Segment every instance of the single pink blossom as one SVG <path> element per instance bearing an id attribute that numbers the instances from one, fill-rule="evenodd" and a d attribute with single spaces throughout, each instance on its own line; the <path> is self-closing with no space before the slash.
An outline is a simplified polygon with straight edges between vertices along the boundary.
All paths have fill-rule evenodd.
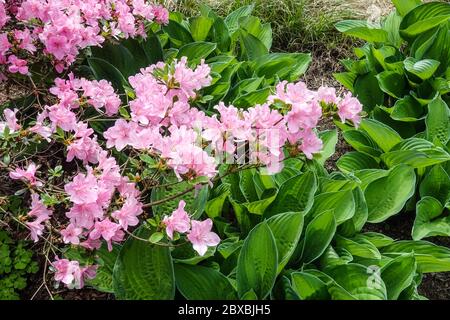
<path id="1" fill-rule="evenodd" d="M 198 252 L 201 257 L 207 252 L 208 247 L 212 247 L 216 246 L 220 243 L 220 239 L 218 235 L 211 231 L 213 223 L 211 219 L 207 219 L 203 221 L 191 221 L 191 230 L 187 237 L 188 239 L 193 245 L 194 250 Z"/>
<path id="2" fill-rule="evenodd" d="M 166 232 L 169 238 L 173 240 L 173 234 L 175 231 L 181 233 L 186 233 L 190 228 L 190 217 L 184 209 L 186 204 L 185 201 L 181 200 L 176 210 L 172 212 L 171 216 L 165 216 L 162 221 L 166 227 Z"/>
<path id="3" fill-rule="evenodd" d="M 34 163 L 30 163 L 26 169 L 25 170 L 21 168 L 17 168 L 9 173 L 10 178 L 15 179 L 23 179 L 27 180 L 30 184 L 30 185 L 39 187 L 43 185 L 42 182 L 38 181 L 35 175 L 37 168 L 37 167 Z"/>

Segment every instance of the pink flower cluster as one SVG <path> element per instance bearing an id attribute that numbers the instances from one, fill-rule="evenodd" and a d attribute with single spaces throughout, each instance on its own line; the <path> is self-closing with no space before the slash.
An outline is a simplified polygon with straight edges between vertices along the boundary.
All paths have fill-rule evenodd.
<path id="1" fill-rule="evenodd" d="M 70 289 L 79 289 L 83 287 L 85 279 L 91 279 L 95 278 L 97 266 L 94 265 L 82 267 L 80 266 L 78 261 L 71 261 L 67 259 L 61 259 L 56 256 L 56 260 L 52 263 L 51 267 L 55 273 L 55 280 L 63 283 Z"/>
<path id="2" fill-rule="evenodd" d="M 177 209 L 169 216 L 164 216 L 163 223 L 166 227 L 166 232 L 169 239 L 173 239 L 174 232 L 187 233 L 187 238 L 192 244 L 195 251 L 201 256 L 205 254 L 208 248 L 216 246 L 220 243 L 220 239 L 216 233 L 211 232 L 212 226 L 212 220 L 208 219 L 201 221 L 192 220 L 184 209 L 186 204 L 183 200 L 181 200 Z"/>
<path id="3" fill-rule="evenodd" d="M 28 217 L 36 219 L 31 222 L 26 222 L 27 227 L 29 228 L 31 233 L 31 237 L 35 243 L 38 241 L 40 236 L 42 236 L 45 226 L 45 222 L 49 220 L 51 215 L 52 215 L 52 211 L 47 208 L 40 200 L 38 194 L 34 193 L 33 192 L 32 196 L 32 201 L 31 210 L 28 214 Z"/>
<path id="4" fill-rule="evenodd" d="M 81 50 L 91 46 L 99 46 L 108 38 L 146 37 L 145 23 L 151 21 L 162 24 L 168 22 L 168 11 L 160 5 L 151 4 L 146 0 L 62 0 L 26 0 L 17 5 L 11 6 L 6 6 L 4 0 L 0 0 L 0 31 L 0 60 L 0 65 L 5 65 L 10 73 L 28 74 L 27 60 L 37 54 L 49 55 L 57 71 L 61 72 L 73 63 Z"/>
<path id="5" fill-rule="evenodd" d="M 13 179 L 17 180 L 19 179 L 23 179 L 28 182 L 31 186 L 35 186 L 39 187 L 42 186 L 42 182 L 38 181 L 35 175 L 37 168 L 37 167 L 34 163 L 30 163 L 26 169 L 19 168 L 19 167 L 9 173 L 10 178 Z"/>

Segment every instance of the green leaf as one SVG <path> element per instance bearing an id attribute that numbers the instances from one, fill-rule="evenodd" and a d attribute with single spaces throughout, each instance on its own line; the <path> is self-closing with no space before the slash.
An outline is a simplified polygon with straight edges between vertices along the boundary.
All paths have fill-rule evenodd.
<path id="1" fill-rule="evenodd" d="M 394 71 L 384 71 L 376 75 L 377 80 L 380 87 L 382 91 L 388 94 L 393 97 L 398 99 L 402 98 L 405 94 L 406 83 L 404 75 L 398 73 Z"/>
<path id="2" fill-rule="evenodd" d="M 450 191 L 450 178 L 447 173 L 441 165 L 434 165 L 431 169 L 427 174 L 422 181 L 420 185 L 419 191 L 421 197 L 431 196 L 437 199 L 443 204 L 447 201 Z"/>
<path id="3" fill-rule="evenodd" d="M 375 259 L 381 259 L 380 253 L 376 247 L 371 242 L 366 239 L 362 238 L 348 239 L 341 236 L 337 235 L 336 240 L 336 248 L 344 249 L 352 255 L 358 257 L 362 258 Z"/>
<path id="4" fill-rule="evenodd" d="M 370 42 L 387 42 L 388 38 L 388 35 L 386 31 L 381 29 L 375 29 L 365 21 L 359 20 L 345 20 L 337 23 L 335 26 L 337 30 L 347 35 L 356 37 L 363 40 Z"/>
<path id="5" fill-rule="evenodd" d="M 431 102 L 428 106 L 428 114 L 426 118 L 426 128 L 427 140 L 428 140 L 434 143 L 436 139 L 445 145 L 450 137 L 450 114 L 449 109 L 447 105 L 440 96 Z"/>
<path id="6" fill-rule="evenodd" d="M 357 264 L 346 264 L 344 265 L 337 265 L 326 270 L 326 273 L 338 284 L 354 297 L 360 300 L 383 300 L 387 299 L 386 287 L 380 276 L 375 272 L 370 272 L 370 268 Z"/>
<path id="7" fill-rule="evenodd" d="M 390 170 L 389 174 L 385 177 L 380 178 L 371 182 L 367 187 L 364 194 L 367 202 L 368 210 L 368 222 L 375 223 L 381 222 L 398 213 L 403 207 L 408 199 L 414 194 L 415 188 L 416 176 L 413 168 L 405 165 L 399 165 Z"/>
<path id="8" fill-rule="evenodd" d="M 390 127 L 376 120 L 372 119 L 364 119 L 361 123 L 361 127 L 370 137 L 383 151 L 387 152 L 393 147 L 402 141 L 401 136 L 394 130 Z"/>
<path id="9" fill-rule="evenodd" d="M 441 203 L 436 199 L 430 196 L 426 196 L 419 201 L 416 205 L 416 216 L 413 227 L 412 234 L 412 238 L 415 240 L 419 240 L 426 237 L 435 236 L 450 236 L 450 218 L 449 216 L 438 218 L 442 214 L 444 209 Z"/>
<path id="10" fill-rule="evenodd" d="M 303 225 L 303 214 L 299 212 L 285 212 L 287 213 L 278 214 L 268 219 L 267 223 L 273 234 L 276 243 L 278 254 L 278 268 L 277 273 L 280 273 L 289 260 L 295 249 L 301 236 Z"/>
<path id="11" fill-rule="evenodd" d="M 330 296 L 328 292 L 326 283 L 314 275 L 306 272 L 295 272 L 291 274 L 292 283 L 292 287 L 300 298 L 303 300 L 329 300 Z"/>
<path id="12" fill-rule="evenodd" d="M 256 37 L 242 29 L 238 32 L 240 32 L 240 36 L 245 54 L 249 61 L 250 60 L 254 60 L 264 55 L 268 54 L 268 50 L 264 43 Z"/>
<path id="13" fill-rule="evenodd" d="M 254 4 L 250 5 L 243 6 L 232 12 L 225 18 L 225 22 L 229 30 L 230 34 L 231 34 L 238 30 L 239 26 L 239 19 L 246 16 L 250 15 L 253 12 Z"/>
<path id="14" fill-rule="evenodd" d="M 192 63 L 198 64 L 201 59 L 205 59 L 209 54 L 215 50 L 217 45 L 215 43 L 207 42 L 203 42 L 195 42 L 189 43 L 181 47 L 178 52 L 177 57 L 180 58 L 184 56 L 187 57 L 189 62 Z"/>
<path id="15" fill-rule="evenodd" d="M 317 189 L 317 179 L 314 173 L 309 171 L 303 174 L 300 174 L 289 179 L 280 186 L 277 196 L 267 211 L 267 215 L 271 216 L 276 214 L 290 211 L 295 212 L 299 212 L 308 211 L 311 207 L 313 203 L 315 193 Z"/>
<path id="16" fill-rule="evenodd" d="M 270 292 L 275 282 L 278 264 L 278 254 L 275 239 L 266 221 L 262 222 L 253 228 L 245 240 L 239 255 L 236 274 L 238 295 L 242 298 L 248 291 L 253 290 L 259 299 L 265 299 Z"/>
<path id="17" fill-rule="evenodd" d="M 302 255 L 301 259 L 303 263 L 307 264 L 317 259 L 326 249 L 330 243 L 333 238 L 336 231 L 336 221 L 333 210 L 328 210 L 316 216 L 307 226 L 305 233 L 305 237 L 303 241 L 300 245 L 303 249 Z"/>
<path id="18" fill-rule="evenodd" d="M 194 42 L 194 40 L 191 35 L 189 31 L 182 25 L 178 22 L 174 20 L 170 19 L 168 24 L 164 26 L 163 27 L 164 32 L 166 32 L 169 36 L 170 41 L 177 47 L 181 47 L 182 45 Z"/>
<path id="19" fill-rule="evenodd" d="M 384 94 L 379 85 L 375 72 L 371 72 L 357 77 L 354 83 L 354 89 L 352 90 L 354 94 L 363 105 L 366 112 L 370 112 L 374 107 L 378 105 L 382 105 L 384 101 Z"/>
<path id="20" fill-rule="evenodd" d="M 370 138 L 368 134 L 361 130 L 348 130 L 343 132 L 343 136 L 346 142 L 352 146 L 355 150 L 366 154 L 376 158 L 380 156 L 381 152 L 379 149 L 377 144 Z"/>
<path id="21" fill-rule="evenodd" d="M 421 4 L 423 2 L 420 0 L 392 0 L 393 3 L 399 14 L 403 17 L 413 9 Z"/>
<path id="22" fill-rule="evenodd" d="M 381 249 L 382 254 L 392 257 L 396 257 L 404 255 L 406 253 L 413 253 L 417 263 L 417 270 L 422 273 L 439 272 L 446 272 L 450 271 L 450 249 L 445 247 L 439 246 L 427 241 L 417 241 L 406 240 L 402 241 L 398 241 Z"/>
<path id="23" fill-rule="evenodd" d="M 349 152 L 340 157 L 336 164 L 339 169 L 344 173 L 348 173 L 364 169 L 375 169 L 379 168 L 377 161 L 373 158 L 363 153 L 352 151 L 354 152 Z"/>
<path id="24" fill-rule="evenodd" d="M 406 70 L 411 73 L 423 80 L 427 80 L 427 79 L 431 78 L 438 68 L 441 62 L 435 60 L 429 59 L 418 60 L 409 56 L 408 58 L 404 60 L 404 65 Z"/>
<path id="25" fill-rule="evenodd" d="M 442 23 L 446 23 L 450 18 L 450 4 L 446 3 L 435 2 L 431 2 L 419 6 L 409 12 L 404 18 L 400 26 L 400 32 L 402 37 L 411 38 L 416 36 L 426 31 L 434 28 Z"/>
<path id="26" fill-rule="evenodd" d="M 319 133 L 319 137 L 322 141 L 323 142 L 323 146 L 321 152 L 315 155 L 314 157 L 317 161 L 319 164 L 324 165 L 325 161 L 332 156 L 335 152 L 335 147 L 337 143 L 338 139 L 338 136 L 336 128 L 335 130 L 329 130 L 323 131 Z"/>
<path id="27" fill-rule="evenodd" d="M 394 259 L 381 268 L 381 277 L 386 285 L 387 293 L 387 298 L 390 300 L 397 300 L 401 292 L 405 289 L 410 286 L 413 281 L 415 275 L 416 269 L 416 262 L 413 254 L 405 254 Z"/>
<path id="28" fill-rule="evenodd" d="M 392 119 L 400 121 L 409 122 L 414 122 L 419 120 L 423 118 L 422 117 L 424 112 L 424 108 L 415 99 L 409 96 L 404 97 L 404 98 L 397 100 L 394 106 L 390 115 Z"/>
<path id="29" fill-rule="evenodd" d="M 436 147 L 432 147 L 428 149 L 418 150 L 397 150 L 385 153 L 380 158 L 385 162 L 387 166 L 391 168 L 397 165 L 402 164 L 406 164 L 414 168 L 421 168 L 445 162 L 450 160 L 450 155 L 441 148 Z"/>
<path id="30" fill-rule="evenodd" d="M 122 247 L 114 267 L 113 276 L 113 285 L 115 294 L 117 299 L 134 300 L 146 299 L 153 300 L 161 299 L 162 300 L 174 298 L 175 290 L 175 283 L 172 259 L 168 247 L 162 246 L 152 245 L 146 242 L 130 237 Z M 150 232 L 142 226 L 134 232 L 135 236 L 146 239 L 150 236 Z"/>
<path id="31" fill-rule="evenodd" d="M 356 73 L 348 72 L 344 72 L 342 73 L 334 73 L 333 75 L 336 80 L 340 83 L 347 89 L 353 92 L 354 90 L 354 84 L 357 77 L 357 75 Z"/>
<path id="32" fill-rule="evenodd" d="M 178 289 L 186 299 L 191 300 L 234 300 L 238 298 L 235 290 L 225 275 L 214 269 L 201 266 L 191 266 L 183 264 L 175 264 L 174 269 L 175 269 L 176 283 Z"/>
<path id="33" fill-rule="evenodd" d="M 333 192 L 328 192 L 317 195 L 314 199 L 314 205 L 308 213 L 307 217 L 309 218 L 314 217 L 319 214 L 332 208 L 333 209 L 337 225 L 341 224 L 343 222 L 352 218 L 355 212 L 355 203 L 353 198 L 353 194 L 352 190 L 343 190 L 339 191 Z"/>
<path id="34" fill-rule="evenodd" d="M 92 57 L 87 59 L 89 65 L 92 70 L 94 75 L 97 80 L 101 80 L 104 79 L 110 81 L 115 89 L 121 92 L 124 92 L 124 86 L 126 86 L 128 82 L 127 81 L 121 72 L 107 61 L 99 58 Z"/>
<path id="35" fill-rule="evenodd" d="M 197 16 L 199 17 L 194 17 L 190 19 L 190 28 L 191 34 L 195 42 L 196 41 L 204 41 L 207 37 L 212 26 L 214 22 L 214 20 L 210 18 L 203 16 Z"/>

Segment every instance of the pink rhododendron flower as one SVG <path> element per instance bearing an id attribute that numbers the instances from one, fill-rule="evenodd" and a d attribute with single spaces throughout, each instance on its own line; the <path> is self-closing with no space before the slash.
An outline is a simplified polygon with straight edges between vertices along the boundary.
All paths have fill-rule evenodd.
<path id="1" fill-rule="evenodd" d="M 91 173 L 85 174 L 80 173 L 75 176 L 71 182 L 65 185 L 65 191 L 70 195 L 70 199 L 73 203 L 78 204 L 89 204 L 97 201 L 99 194 L 99 187 L 97 182 L 97 178 Z"/>
<path id="2" fill-rule="evenodd" d="M 60 231 L 63 238 L 64 243 L 69 243 L 77 245 L 81 242 L 80 241 L 79 237 L 82 233 L 82 228 L 77 227 L 72 224 L 69 224 L 66 228 Z"/>
<path id="3" fill-rule="evenodd" d="M 190 228 L 190 217 L 184 209 L 186 204 L 185 201 L 181 200 L 176 210 L 172 212 L 171 216 L 165 216 L 162 221 L 166 227 L 166 232 L 169 238 L 173 239 L 173 232 L 186 233 Z"/>
<path id="4" fill-rule="evenodd" d="M 337 104 L 339 100 L 337 96 L 336 97 L 336 92 L 335 88 L 331 87 L 324 87 L 322 86 L 318 89 L 317 94 L 317 98 L 319 101 L 323 101 L 324 103 L 329 104 L 334 103 L 332 104 Z"/>
<path id="5" fill-rule="evenodd" d="M 105 133 L 104 131 L 104 136 L 107 140 L 107 147 L 110 148 L 114 146 L 119 152 L 124 148 L 130 143 L 132 142 L 131 137 L 132 130 L 130 130 L 131 125 L 127 121 L 120 119 L 116 121 L 114 126 L 109 128 Z"/>
<path id="6" fill-rule="evenodd" d="M 48 115 L 47 111 L 42 111 L 44 112 L 39 113 L 36 120 L 36 124 L 28 130 L 39 135 L 45 139 L 49 142 L 50 142 L 50 138 L 54 130 L 50 127 L 45 125 L 44 123 L 45 119 L 47 119 Z"/>
<path id="7" fill-rule="evenodd" d="M 358 127 L 361 120 L 360 114 L 362 110 L 362 106 L 358 99 L 357 99 L 350 93 L 345 94 L 344 98 L 339 102 L 338 107 L 338 114 L 342 122 L 348 120 L 352 121 L 356 128 Z"/>
<path id="8" fill-rule="evenodd" d="M 118 220 L 121 227 L 126 230 L 130 226 L 136 226 L 139 222 L 138 216 L 143 212 L 142 205 L 136 198 L 131 197 L 127 198 L 124 204 L 120 210 L 116 210 L 110 215 L 117 220 Z"/>
<path id="9" fill-rule="evenodd" d="M 70 131 L 75 129 L 77 121 L 76 119 L 76 115 L 66 107 L 59 105 L 55 105 L 48 108 L 48 116 L 52 124 L 53 129 L 56 129 L 56 127 L 60 127 L 63 131 Z"/>
<path id="10" fill-rule="evenodd" d="M 102 221 L 95 223 L 94 228 L 90 233 L 89 236 L 90 239 L 94 240 L 102 238 L 107 242 L 108 250 L 111 251 L 112 249 L 112 241 L 118 242 L 122 241 L 125 233 L 121 229 L 123 228 L 118 224 L 113 222 L 107 218 Z"/>
<path id="11" fill-rule="evenodd" d="M 220 243 L 220 239 L 217 234 L 211 231 L 213 223 L 211 219 L 207 219 L 203 221 L 191 221 L 191 230 L 187 237 L 189 241 L 193 244 L 193 248 L 198 252 L 201 257 L 207 252 L 208 247 L 212 247 L 216 246 Z"/>
<path id="12" fill-rule="evenodd" d="M 19 73 L 23 75 L 27 75 L 28 74 L 28 70 L 27 61 L 22 59 L 17 58 L 15 55 L 10 55 L 8 59 L 8 61 L 10 65 L 8 69 L 10 73 Z"/>
<path id="13" fill-rule="evenodd" d="M 3 112 L 4 117 L 6 121 L 6 125 L 7 125 L 11 133 L 13 133 L 20 129 L 22 127 L 17 123 L 17 119 L 16 115 L 18 111 L 17 107 L 13 110 L 9 109 L 5 109 Z"/>
<path id="14" fill-rule="evenodd" d="M 9 173 L 10 178 L 15 179 L 23 179 L 27 180 L 30 184 L 30 185 L 39 187 L 42 186 L 42 183 L 36 179 L 35 175 L 37 168 L 35 164 L 31 162 L 25 170 L 21 168 L 17 168 Z"/>
<path id="15" fill-rule="evenodd" d="M 94 202 L 95 203 L 81 204 L 76 204 L 65 214 L 70 220 L 73 225 L 84 228 L 89 229 L 92 227 L 97 219 L 102 219 L 104 215 L 104 211 L 100 205 Z"/>
<path id="16" fill-rule="evenodd" d="M 97 266 L 94 265 L 81 268 L 78 261 L 71 261 L 67 259 L 60 259 L 59 257 L 55 257 L 56 261 L 52 262 L 52 266 L 55 272 L 55 280 L 63 283 L 70 289 L 81 289 L 84 285 L 84 281 L 87 279 L 91 279 L 95 278 Z"/>
<path id="17" fill-rule="evenodd" d="M 44 225 L 45 221 L 49 220 L 51 215 L 52 215 L 52 211 L 47 208 L 40 200 L 37 194 L 33 193 L 31 196 L 32 198 L 31 211 L 27 213 L 29 217 L 35 218 L 35 220 L 31 222 L 26 222 L 27 227 L 29 228 L 31 233 L 31 237 L 35 243 L 37 242 L 42 234 L 45 226 Z"/>

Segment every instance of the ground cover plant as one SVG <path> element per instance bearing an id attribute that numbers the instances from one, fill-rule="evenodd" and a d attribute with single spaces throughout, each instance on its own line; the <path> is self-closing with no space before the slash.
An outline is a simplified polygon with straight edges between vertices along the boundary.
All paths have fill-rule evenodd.
<path id="1" fill-rule="evenodd" d="M 8 87 L 27 88 L 18 99 L 9 99 L 1 106 L 0 139 L 1 181 L 0 208 L 3 267 L 0 284 L 6 293 L 0 298 L 16 298 L 37 269 L 36 258 L 42 273 L 31 295 L 55 299 L 89 288 L 117 299 L 182 299 L 367 300 L 427 299 L 419 290 L 426 275 L 450 271 L 450 249 L 421 239 L 431 236 L 447 235 L 448 177 L 448 92 L 439 90 L 445 86 L 445 72 L 423 77 L 421 63 L 398 60 L 395 69 L 414 88 L 441 83 L 433 98 L 426 101 L 411 90 L 409 98 L 429 107 L 422 117 L 401 121 L 392 118 L 393 99 L 381 84 L 380 65 L 373 66 L 368 54 L 395 38 L 400 58 L 402 30 L 420 30 L 422 19 L 432 19 L 437 34 L 448 25 L 448 7 L 442 3 L 394 2 L 400 15 L 392 13 L 383 21 L 387 31 L 353 21 L 338 22 L 337 29 L 371 42 L 358 51 L 360 60 L 342 62 L 351 70 L 336 77 L 353 92 L 322 86 L 313 90 L 300 80 L 313 59 L 308 52 L 274 52 L 272 24 L 255 14 L 255 4 L 245 4 L 223 14 L 202 3 L 194 12 L 178 11 L 145 1 L 77 1 L 29 0 L 7 3 L 0 0 L 1 76 Z M 366 228 L 417 206 L 417 216 L 410 239 L 400 240 Z M 337 170 L 327 170 L 324 165 L 334 155 L 340 134 L 355 149 L 337 160 Z M 369 74 L 379 82 L 383 102 L 371 108 L 364 88 L 378 90 Z M 337 129 L 320 130 L 323 122 L 335 122 Z M 403 122 L 411 126 L 410 131 L 401 130 Z"/>

